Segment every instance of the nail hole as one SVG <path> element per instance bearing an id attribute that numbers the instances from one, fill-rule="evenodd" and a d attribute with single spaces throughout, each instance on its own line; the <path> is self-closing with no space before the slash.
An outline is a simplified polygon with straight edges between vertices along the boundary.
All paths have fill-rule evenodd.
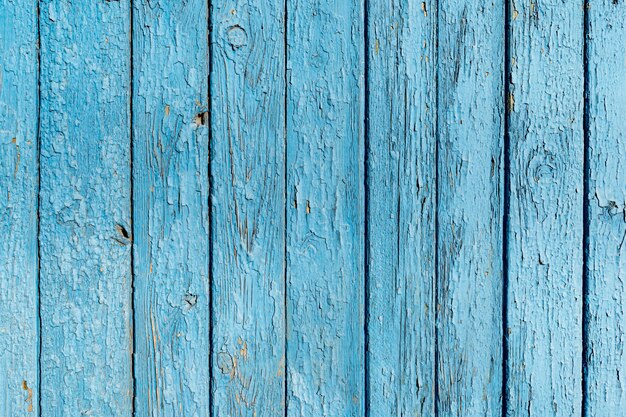
<path id="1" fill-rule="evenodd" d="M 197 126 L 206 126 L 208 122 L 208 111 L 203 112 L 199 113 L 195 116 L 195 122 Z"/>
<path id="2" fill-rule="evenodd" d="M 120 224 L 116 224 L 116 228 L 117 232 L 124 238 L 129 240 L 130 236 L 128 232 L 125 228 L 125 227 Z"/>

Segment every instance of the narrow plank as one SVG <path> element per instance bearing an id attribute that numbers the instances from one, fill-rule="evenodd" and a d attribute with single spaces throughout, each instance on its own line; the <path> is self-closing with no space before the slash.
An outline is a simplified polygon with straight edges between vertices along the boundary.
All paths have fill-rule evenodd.
<path id="1" fill-rule="evenodd" d="M 502 256 L 504 107 L 504 2 L 442 0 L 439 4 L 438 63 L 438 229 L 437 331 L 438 373 L 437 411 L 439 416 L 500 415 L 502 378 L 502 301 L 503 279 Z"/>
<path id="2" fill-rule="evenodd" d="M 283 416 L 285 412 L 285 273 L 285 73 L 284 2 L 272 0 L 234 0 L 216 4 L 212 8 L 211 141 L 212 198 L 211 220 L 212 248 L 213 343 L 212 352 L 214 391 L 213 416 Z"/>
<path id="3" fill-rule="evenodd" d="M 586 297 L 587 361 L 585 396 L 586 416 L 603 417 L 623 415 L 626 405 L 626 388 L 623 383 L 626 372 L 626 352 L 622 342 L 626 335 L 624 326 L 626 302 L 626 254 L 624 245 L 626 233 L 626 168 L 624 164 L 626 156 L 626 120 L 623 115 L 626 104 L 626 92 L 623 87 L 626 72 L 623 43 L 626 36 L 626 6 L 622 1 L 608 0 L 599 0 L 588 3 L 587 69 L 588 73 L 588 151 L 589 193 L 585 196 L 588 207 L 588 228 L 587 291 Z"/>
<path id="4" fill-rule="evenodd" d="M 288 416 L 361 416 L 364 412 L 364 162 L 364 100 L 363 96 L 364 68 L 364 11 L 361 2 L 339 2 L 331 0 L 290 0 L 287 5 L 288 90 L 287 98 L 287 356 Z"/>
<path id="5" fill-rule="evenodd" d="M 82 3 L 66 0 L 41 0 L 41 182 L 40 231 L 41 269 L 40 273 L 41 309 L 41 408 L 49 416 L 97 415 L 102 416 L 130 416 L 132 411 L 132 387 L 131 245 L 125 231 L 130 230 L 131 213 L 130 206 L 130 10 L 129 1 Z"/>
<path id="6" fill-rule="evenodd" d="M 367 407 L 371 417 L 434 415 L 435 325 L 435 243 L 436 163 L 436 3 L 401 0 L 369 0 L 368 5 L 368 81 L 369 85 L 367 171 L 368 182 L 367 239 L 368 297 L 367 301 L 368 363 L 367 385 L 369 393 Z"/>
<path id="7" fill-rule="evenodd" d="M 37 2 L 33 0 L 24 2 L 0 0 L 0 117 L 0 236 L 4 236 L 0 244 L 0 416 L 38 416 L 38 313 L 37 285 L 38 276 L 37 231 L 38 155 L 37 127 L 38 123 L 38 55 Z"/>
<path id="8" fill-rule="evenodd" d="M 507 315 L 508 327 L 508 385 L 507 412 L 516 415 L 520 413 L 530 416 L 581 416 L 582 309 L 583 167 L 583 2 L 550 1 L 512 2 L 510 24 L 511 85 L 508 99 L 510 148 L 510 208 L 507 234 L 509 279 Z"/>
<path id="9" fill-rule="evenodd" d="M 139 416 L 210 416 L 209 370 L 210 350 L 209 255 L 208 88 L 208 10 L 206 0 L 194 0 L 181 2 L 138 0 L 133 3 L 133 142 L 134 298 L 136 342 L 135 371 L 136 387 L 135 414 Z"/>

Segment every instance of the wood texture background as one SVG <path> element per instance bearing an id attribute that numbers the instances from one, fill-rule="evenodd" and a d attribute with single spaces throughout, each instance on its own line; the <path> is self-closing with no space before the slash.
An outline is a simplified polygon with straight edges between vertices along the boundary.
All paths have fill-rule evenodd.
<path id="1" fill-rule="evenodd" d="M 152 0 L 0 0 L 0 416 L 323 416 L 334 417 L 439 416 L 626 417 L 626 253 L 626 3 L 616 0 L 466 0 L 274 0 Z"/>

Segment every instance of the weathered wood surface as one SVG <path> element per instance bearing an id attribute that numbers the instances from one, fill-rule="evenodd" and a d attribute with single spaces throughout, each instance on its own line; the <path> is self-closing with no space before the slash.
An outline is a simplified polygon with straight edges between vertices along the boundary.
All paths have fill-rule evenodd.
<path id="1" fill-rule="evenodd" d="M 496 2 L 442 0 L 438 6 L 438 140 L 437 265 L 437 406 L 437 416 L 500 415 L 502 378 L 502 301 L 503 277 L 502 262 L 504 89 L 504 3 Z"/>
<path id="2" fill-rule="evenodd" d="M 209 237 L 209 195 L 208 58 L 207 1 L 195 0 L 182 2 L 135 0 L 133 4 L 133 208 L 135 349 L 135 416 L 210 416 L 209 365 L 210 360 Z"/>
<path id="3" fill-rule="evenodd" d="M 623 342 L 626 335 L 626 288 L 624 282 L 626 275 L 626 249 L 624 245 L 626 233 L 626 118 L 624 113 L 626 108 L 626 90 L 623 84 L 626 74 L 624 54 L 624 41 L 626 37 L 626 4 L 612 0 L 589 1 L 587 15 L 587 54 L 588 76 L 587 96 L 588 128 L 587 167 L 589 178 L 588 189 L 585 197 L 587 206 L 588 242 L 586 311 L 587 365 L 584 391 L 587 416 L 599 417 L 622 416 L 626 411 L 626 387 L 623 382 L 626 371 L 626 357 Z"/>
<path id="4" fill-rule="evenodd" d="M 130 1 L 88 3 L 65 0 L 45 0 L 40 2 L 41 69 L 40 86 L 41 97 L 40 210 L 40 228 L 41 394 L 42 415 L 51 416 L 130 416 L 132 411 L 133 382 L 132 367 L 132 301 L 131 241 L 126 236 L 131 225 L 130 132 Z"/>
<path id="5" fill-rule="evenodd" d="M 214 379 L 213 415 L 236 416 L 283 416 L 285 412 L 285 95 L 285 3 L 273 0 L 256 1 L 241 0 L 213 5 L 212 13 L 211 131 L 212 209 L 211 214 L 212 260 L 213 330 L 212 362 Z"/>
<path id="6" fill-rule="evenodd" d="M 287 304 L 287 415 L 291 417 L 312 415 L 343 416 L 363 416 L 364 409 L 364 174 L 364 12 L 362 3 L 327 0 L 292 0 L 287 5 Z"/>
<path id="7" fill-rule="evenodd" d="M 369 1 L 367 45 L 369 94 L 368 98 L 367 203 L 368 263 L 367 304 L 368 370 L 367 379 L 369 416 L 384 417 L 398 415 L 434 416 L 435 402 L 435 257 L 436 149 L 436 31 L 437 13 L 436 5 L 409 1 L 391 2 L 384 0 Z"/>
<path id="8" fill-rule="evenodd" d="M 37 1 L 0 0 L 0 236 L 0 416 L 38 416 L 38 363 L 38 249 L 37 243 L 38 167 L 38 38 Z"/>
<path id="9" fill-rule="evenodd" d="M 623 42 L 626 10 L 622 1 L 512 0 L 508 2 L 375 0 L 356 2 L 329 0 L 132 1 L 0 0 L 0 414 L 56 416 L 391 416 L 615 416 L 624 415 L 624 273 L 626 142 Z"/>
<path id="10" fill-rule="evenodd" d="M 515 0 L 510 5 L 510 88 L 507 103 L 509 118 L 510 203 L 507 236 L 508 243 L 507 368 L 507 414 L 514 415 L 568 417 L 581 415 L 582 346 L 583 246 L 583 93 L 584 87 L 583 39 L 583 2 L 559 0 L 524 2 Z"/>

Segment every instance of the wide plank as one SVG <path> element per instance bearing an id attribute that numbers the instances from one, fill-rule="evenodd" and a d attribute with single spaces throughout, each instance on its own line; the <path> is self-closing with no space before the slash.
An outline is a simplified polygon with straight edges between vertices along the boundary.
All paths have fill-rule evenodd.
<path id="1" fill-rule="evenodd" d="M 69 0 L 41 0 L 40 4 L 41 58 L 40 254 L 41 360 L 41 408 L 47 416 L 130 416 L 132 412 L 133 381 L 132 377 L 131 242 L 128 234 L 131 229 L 130 134 L 130 1 L 77 2 Z"/>
<path id="2" fill-rule="evenodd" d="M 554 0 L 524 2 L 517 0 L 510 4 L 510 83 L 507 105 L 509 117 L 510 204 L 508 214 L 507 246 L 508 286 L 507 301 L 507 413 L 512 415 L 574 417 L 581 415 L 582 314 L 583 206 L 583 2 Z"/>
<path id="3" fill-rule="evenodd" d="M 38 311 L 38 247 L 37 243 L 38 169 L 38 44 L 37 0 L 23 1 L 0 0 L 0 81 L 0 234 L 2 238 L 0 242 L 0 416 L 38 416 L 38 358 L 39 340 Z"/>
<path id="4" fill-rule="evenodd" d="M 134 296 L 136 353 L 134 367 L 136 385 L 135 416 L 210 416 L 210 387 L 209 207 L 208 49 L 208 3 L 202 0 L 178 1 L 134 0 L 133 5 L 133 186 Z"/>
<path id="5" fill-rule="evenodd" d="M 364 119 L 364 13 L 362 2 L 323 0 L 288 0 L 287 7 L 287 236 L 287 412 L 288 417 L 305 416 L 362 416 L 364 412 Z"/>
<path id="6" fill-rule="evenodd" d="M 418 2 L 406 0 L 371 0 L 367 3 L 368 30 L 366 47 L 368 59 L 367 168 L 367 363 L 368 413 L 373 417 L 434 415 L 435 403 L 435 272 L 436 136 L 436 64 L 437 8 L 434 2 Z"/>
<path id="7" fill-rule="evenodd" d="M 504 102 L 504 3 L 495 1 L 468 1 L 444 0 L 439 3 L 438 46 L 438 160 L 437 311 L 437 416 L 493 416 L 501 414 L 502 361 L 502 307 L 503 269 L 502 265 Z"/>
<path id="8" fill-rule="evenodd" d="M 212 203 L 211 212 L 213 324 L 213 339 L 212 354 L 214 389 L 213 416 L 283 416 L 285 412 L 285 59 L 285 2 L 272 0 L 255 1 L 237 0 L 216 4 L 212 7 L 211 138 Z"/>

